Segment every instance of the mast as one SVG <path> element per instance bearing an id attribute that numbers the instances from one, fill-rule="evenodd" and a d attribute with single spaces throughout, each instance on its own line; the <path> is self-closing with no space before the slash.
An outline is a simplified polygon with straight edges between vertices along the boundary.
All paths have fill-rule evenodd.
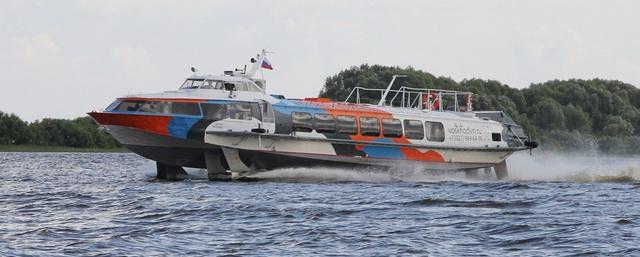
<path id="1" fill-rule="evenodd" d="M 389 84 L 387 88 L 381 98 L 378 104 L 376 105 L 380 106 L 384 106 L 384 103 L 387 96 L 394 82 L 397 77 L 408 77 L 405 75 L 393 75 L 392 79 Z"/>
<path id="2" fill-rule="evenodd" d="M 244 74 L 243 75 L 243 76 L 248 77 L 253 77 L 256 72 L 260 67 L 262 64 L 267 53 L 265 49 L 264 49 L 255 57 L 257 58 L 252 58 L 251 61 L 253 64 L 253 65 L 249 71 Z"/>

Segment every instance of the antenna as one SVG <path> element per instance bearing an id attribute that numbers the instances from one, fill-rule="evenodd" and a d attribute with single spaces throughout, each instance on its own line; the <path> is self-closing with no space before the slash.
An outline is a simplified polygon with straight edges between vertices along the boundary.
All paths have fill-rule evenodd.
<path id="1" fill-rule="evenodd" d="M 384 103 L 387 96 L 396 78 L 401 77 L 408 77 L 405 75 L 393 75 L 392 79 L 389 84 L 383 95 L 380 100 L 378 104 L 378 106 L 384 106 Z"/>

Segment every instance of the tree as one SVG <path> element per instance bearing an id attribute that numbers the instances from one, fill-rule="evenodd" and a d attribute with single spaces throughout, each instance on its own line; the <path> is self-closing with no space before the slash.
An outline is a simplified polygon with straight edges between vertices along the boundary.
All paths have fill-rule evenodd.
<path id="1" fill-rule="evenodd" d="M 586 131 L 590 130 L 589 118 L 587 114 L 578 107 L 577 108 L 572 104 L 568 104 L 564 109 L 564 114 L 566 118 L 566 126 L 570 131 L 575 130 L 579 130 Z"/>
<path id="2" fill-rule="evenodd" d="M 565 128 L 566 119 L 562 110 L 561 105 L 554 100 L 549 98 L 545 98 L 534 106 L 535 111 L 532 117 L 535 125 L 540 128 L 546 130 L 561 130 Z"/>
<path id="3" fill-rule="evenodd" d="M 593 149 L 600 145 L 599 149 L 606 152 L 640 153 L 640 147 L 632 144 L 640 141 L 640 114 L 640 90 L 633 85 L 614 80 L 593 79 L 587 80 L 576 79 L 564 80 L 551 80 L 546 82 L 533 84 L 526 88 L 520 89 L 513 88 L 494 80 L 486 80 L 475 78 L 462 80 L 458 82 L 446 77 L 437 77 L 429 73 L 409 67 L 404 68 L 365 64 L 344 70 L 328 78 L 319 96 L 342 101 L 356 85 L 368 88 L 385 88 L 393 74 L 403 74 L 409 76 L 397 82 L 396 88 L 402 86 L 469 91 L 474 93 L 473 104 L 475 110 L 504 110 L 519 124 L 526 128 L 533 136 L 542 139 L 542 147 L 552 145 L 557 149 L 576 149 L 582 147 Z M 370 98 L 378 98 L 380 95 L 371 95 Z"/>
<path id="4" fill-rule="evenodd" d="M 89 117 L 83 117 L 72 120 L 56 119 L 46 119 L 29 123 L 23 121 L 15 115 L 0 112 L 0 144 L 11 144 L 32 145 L 55 146 L 84 147 L 90 148 L 92 147 L 111 148 L 120 147 L 120 144 L 113 138 L 105 132 L 98 129 L 98 125 Z"/>
<path id="5" fill-rule="evenodd" d="M 28 141 L 28 138 L 26 138 L 27 132 L 26 134 L 27 123 L 23 121 L 17 116 L 13 114 L 7 114 L 0 111 L 0 144 L 22 144 Z"/>
<path id="6" fill-rule="evenodd" d="M 607 118 L 607 125 L 604 127 L 603 132 L 604 135 L 612 137 L 629 136 L 633 134 L 634 129 L 632 125 L 619 116 L 611 116 Z"/>

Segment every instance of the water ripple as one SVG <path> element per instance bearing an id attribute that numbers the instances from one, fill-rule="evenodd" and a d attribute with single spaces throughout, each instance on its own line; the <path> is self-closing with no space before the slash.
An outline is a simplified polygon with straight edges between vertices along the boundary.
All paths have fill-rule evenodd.
<path id="1" fill-rule="evenodd" d="M 0 153 L 0 256 L 17 256 L 210 255 L 247 256 L 394 256 L 398 255 L 469 256 L 599 256 L 603 255 L 640 256 L 638 229 L 640 193 L 636 168 L 620 169 L 604 174 L 583 173 L 556 175 L 541 179 L 527 177 L 501 182 L 482 179 L 466 179 L 463 174 L 434 175 L 397 171 L 388 174 L 370 171 L 327 169 L 290 169 L 263 174 L 261 181 L 225 183 L 202 180 L 200 175 L 184 181 L 166 182 L 154 179 L 154 163 L 132 154 L 94 153 Z"/>
<path id="2" fill-rule="evenodd" d="M 515 201 L 517 202 L 494 201 L 488 200 L 466 201 L 458 200 L 436 199 L 427 198 L 408 202 L 406 204 L 413 205 L 445 207 L 473 208 L 494 208 L 498 209 L 515 208 L 527 208 L 531 207 L 536 204 L 532 202 L 523 202 Z"/>

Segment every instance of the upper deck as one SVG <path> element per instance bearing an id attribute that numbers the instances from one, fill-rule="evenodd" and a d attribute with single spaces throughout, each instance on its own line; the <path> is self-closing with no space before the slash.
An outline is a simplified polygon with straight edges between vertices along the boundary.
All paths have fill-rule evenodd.
<path id="1" fill-rule="evenodd" d="M 445 111 L 456 112 L 469 112 L 473 111 L 472 104 L 473 93 L 469 92 L 436 89 L 413 88 L 404 86 L 397 90 L 385 89 L 376 89 L 359 87 L 355 87 L 347 97 L 344 103 L 354 103 L 359 104 L 364 103 L 375 104 L 378 106 L 395 107 L 405 109 L 412 109 L 424 111 L 437 111 L 441 112 Z"/>

